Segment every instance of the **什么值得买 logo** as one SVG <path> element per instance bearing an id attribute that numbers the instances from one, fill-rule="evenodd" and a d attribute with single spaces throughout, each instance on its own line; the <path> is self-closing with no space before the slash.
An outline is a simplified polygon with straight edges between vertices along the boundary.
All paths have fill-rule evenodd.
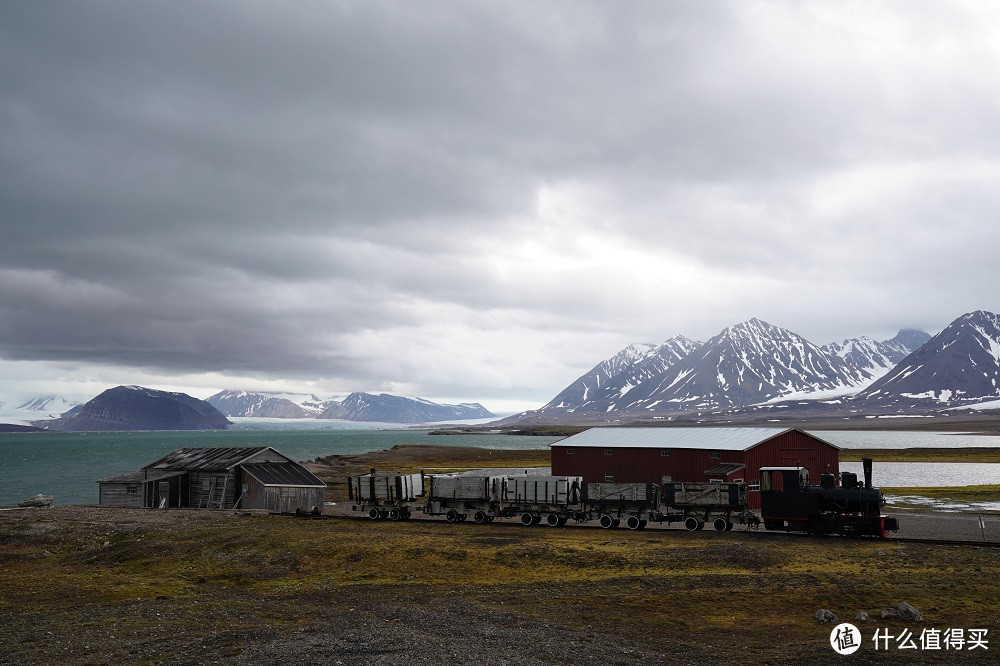
<path id="1" fill-rule="evenodd" d="M 831 631 L 830 640 L 831 647 L 839 654 L 844 655 L 852 654 L 859 649 L 862 639 L 860 630 L 852 624 L 848 623 L 843 623 L 838 625 Z"/>

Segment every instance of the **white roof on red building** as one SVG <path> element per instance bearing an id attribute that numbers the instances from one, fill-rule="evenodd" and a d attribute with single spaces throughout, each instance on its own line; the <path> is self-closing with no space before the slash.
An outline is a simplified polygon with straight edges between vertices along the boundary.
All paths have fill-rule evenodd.
<path id="1" fill-rule="evenodd" d="M 595 427 L 556 442 L 549 446 L 623 448 L 692 449 L 743 451 L 778 435 L 797 429 L 783 428 L 731 427 L 727 428 L 713 427 Z M 834 448 L 840 448 L 804 431 L 799 431 Z"/>

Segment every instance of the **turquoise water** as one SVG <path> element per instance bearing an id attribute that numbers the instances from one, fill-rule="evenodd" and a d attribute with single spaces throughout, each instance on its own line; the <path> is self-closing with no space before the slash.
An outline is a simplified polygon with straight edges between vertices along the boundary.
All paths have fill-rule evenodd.
<path id="1" fill-rule="evenodd" d="M 173 431 L 101 433 L 0 433 L 0 506 L 11 506 L 28 497 L 41 493 L 52 495 L 57 504 L 96 504 L 98 500 L 98 479 L 135 471 L 177 449 L 188 447 L 207 447 L 270 446 L 295 460 L 310 460 L 323 455 L 358 453 L 386 449 L 399 444 L 425 444 L 484 447 L 498 449 L 544 449 L 559 437 L 538 437 L 507 435 L 468 435 L 432 436 L 417 430 L 338 429 L 334 430 L 273 430 Z"/>

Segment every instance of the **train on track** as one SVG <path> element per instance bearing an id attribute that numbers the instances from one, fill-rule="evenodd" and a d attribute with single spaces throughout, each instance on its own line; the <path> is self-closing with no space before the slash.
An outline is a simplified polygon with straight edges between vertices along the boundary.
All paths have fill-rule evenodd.
<path id="1" fill-rule="evenodd" d="M 608 530 L 621 525 L 637 531 L 652 523 L 682 523 L 687 530 L 700 530 L 709 524 L 717 531 L 731 531 L 736 524 L 772 530 L 885 538 L 899 527 L 897 519 L 881 514 L 884 497 L 871 483 L 872 459 L 865 458 L 863 482 L 854 473 L 842 472 L 838 486 L 834 474 L 822 474 L 820 485 L 812 485 L 805 467 L 766 467 L 760 469 L 760 514 L 747 507 L 747 488 L 744 482 L 676 482 L 659 485 L 648 483 L 586 483 L 578 476 L 449 475 L 370 473 L 348 477 L 349 497 L 353 510 L 362 512 L 374 520 L 405 521 L 416 513 L 444 517 L 449 523 L 470 520 L 482 524 L 501 518 L 516 518 L 525 526 L 544 524 L 553 527 L 595 521 Z"/>

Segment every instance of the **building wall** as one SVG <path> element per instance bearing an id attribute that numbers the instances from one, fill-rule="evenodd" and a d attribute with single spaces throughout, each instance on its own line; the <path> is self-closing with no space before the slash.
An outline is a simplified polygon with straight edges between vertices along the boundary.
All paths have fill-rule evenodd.
<path id="1" fill-rule="evenodd" d="M 239 481 L 237 472 L 235 468 L 227 472 L 189 472 L 189 506 L 193 508 L 209 508 L 208 503 L 210 498 L 212 479 L 218 487 L 224 485 L 224 500 L 222 508 L 232 508 L 239 494 Z M 212 498 L 217 499 L 219 490 L 216 490 Z M 210 508 L 215 508 L 215 504 Z"/>
<path id="2" fill-rule="evenodd" d="M 245 481 L 247 492 L 240 504 L 241 508 L 262 509 L 277 513 L 296 513 L 298 509 L 303 512 L 309 512 L 315 507 L 322 511 L 324 495 L 324 488 L 316 488 L 285 486 L 265 486 L 249 475 L 245 475 Z"/>
<path id="3" fill-rule="evenodd" d="M 810 483 L 819 484 L 820 473 L 829 472 L 835 474 L 839 479 L 839 450 L 805 433 L 797 431 L 790 431 L 760 443 L 745 452 L 747 482 L 759 482 L 759 468 L 764 467 L 784 466 L 808 468 Z M 760 494 L 758 490 L 748 490 L 748 506 L 755 509 L 760 508 Z"/>
<path id="4" fill-rule="evenodd" d="M 137 483 L 130 484 L 126 483 L 99 483 L 99 506 L 120 507 L 141 508 L 143 505 L 143 500 L 141 484 Z"/>
<path id="5" fill-rule="evenodd" d="M 725 476 L 726 482 L 741 479 L 748 483 L 748 503 L 751 508 L 760 508 L 759 491 L 751 489 L 754 483 L 759 483 L 759 468 L 774 466 L 803 466 L 809 469 L 811 483 L 818 483 L 820 474 L 827 471 L 839 475 L 839 450 L 803 432 L 793 430 L 764 441 L 745 451 L 733 451 L 706 449 L 675 449 L 572 447 L 571 442 L 553 444 L 550 449 L 553 475 L 582 476 L 585 482 L 603 482 L 609 480 L 622 483 L 649 483 L 662 484 L 669 481 L 705 482 L 709 480 L 704 471 L 720 463 L 743 463 L 744 469 Z"/>
<path id="6" fill-rule="evenodd" d="M 707 481 L 704 470 L 723 462 L 743 463 L 743 452 L 706 449 L 670 449 L 577 447 L 553 445 L 551 449 L 552 475 L 584 476 L 584 482 L 616 482 L 627 483 L 638 482 L 660 484 L 672 481 Z"/>

